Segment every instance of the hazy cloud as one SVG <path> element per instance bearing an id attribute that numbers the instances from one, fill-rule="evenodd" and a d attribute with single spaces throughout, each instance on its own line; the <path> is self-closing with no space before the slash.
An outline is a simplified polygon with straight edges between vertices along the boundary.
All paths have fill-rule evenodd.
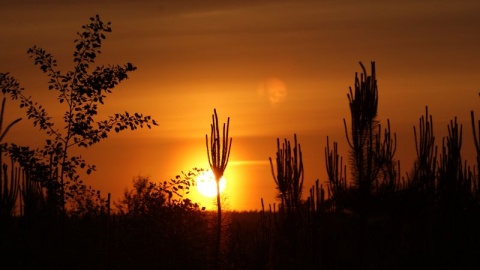
<path id="1" fill-rule="evenodd" d="M 275 77 L 271 77 L 264 80 L 258 87 L 258 96 L 263 99 L 266 98 L 272 106 L 277 106 L 285 101 L 287 96 L 287 87 L 285 83 L 280 79 Z"/>

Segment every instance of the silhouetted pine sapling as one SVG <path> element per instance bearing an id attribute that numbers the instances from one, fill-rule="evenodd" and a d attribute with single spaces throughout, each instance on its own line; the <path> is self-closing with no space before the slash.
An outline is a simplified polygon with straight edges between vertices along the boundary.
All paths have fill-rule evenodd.
<path id="1" fill-rule="evenodd" d="M 399 180 L 399 164 L 395 161 L 394 156 L 396 148 L 396 135 L 391 133 L 389 120 L 382 139 L 381 126 L 377 119 L 378 97 L 378 92 L 375 68 L 375 62 L 371 62 L 371 73 L 369 76 L 366 70 L 362 63 L 360 63 L 363 71 L 360 75 L 355 74 L 355 85 L 354 90 L 351 89 L 348 95 L 351 119 L 350 135 L 344 118 L 344 125 L 347 141 L 350 148 L 351 168 L 352 172 L 353 182 L 358 191 L 359 203 L 367 203 L 371 198 L 374 191 L 379 192 L 389 192 L 394 191 Z M 357 205 L 362 208 L 362 205 Z"/>
<path id="2" fill-rule="evenodd" d="M 255 253 L 254 251 L 255 259 L 255 265 L 262 269 L 269 269 L 271 268 L 270 264 L 272 259 L 272 240 L 274 231 L 273 222 L 273 214 L 271 209 L 267 212 L 265 209 L 264 201 L 261 197 L 261 204 L 260 219 L 258 228 L 255 235 L 254 241 Z"/>
<path id="3" fill-rule="evenodd" d="M 275 237 L 277 264 L 274 268 L 283 266 L 288 268 L 299 262 L 299 256 L 301 252 L 300 235 L 301 226 L 303 221 L 301 216 L 302 202 L 302 194 L 304 178 L 304 171 L 301 147 L 298 143 L 296 134 L 294 134 L 294 140 L 293 145 L 286 138 L 280 147 L 280 138 L 277 138 L 277 149 L 275 161 L 275 166 L 271 157 L 269 158 L 272 174 L 277 188 L 279 192 L 278 196 L 281 201 L 278 207 L 278 224 Z"/>
<path id="4" fill-rule="evenodd" d="M 304 172 L 301 146 L 297 142 L 296 134 L 294 134 L 294 142 L 293 149 L 290 142 L 286 138 L 280 148 L 280 141 L 277 137 L 277 151 L 275 160 L 276 162 L 276 168 L 275 168 L 271 157 L 269 158 L 273 177 L 278 190 L 281 204 L 278 210 L 285 211 L 287 216 L 296 214 L 300 208 L 303 185 L 304 177 Z"/>
<path id="5" fill-rule="evenodd" d="M 320 184 L 318 179 L 316 179 L 314 186 L 313 184 L 309 190 L 309 195 L 307 198 L 306 203 L 308 215 L 309 220 L 310 219 L 322 212 L 323 212 L 324 208 L 325 200 L 325 192 L 323 187 L 324 186 Z"/>
<path id="6" fill-rule="evenodd" d="M 346 194 L 347 188 L 346 165 L 343 165 L 343 157 L 339 156 L 338 151 L 338 146 L 337 142 L 333 142 L 333 149 L 330 149 L 330 145 L 328 135 L 327 138 L 327 145 L 325 148 L 325 154 L 326 170 L 328 177 L 328 200 L 334 210 L 341 210 L 339 209 L 344 201 Z"/>
<path id="7" fill-rule="evenodd" d="M 359 77 L 356 72 L 355 79 L 354 91 L 350 86 L 350 92 L 348 96 L 351 117 L 351 128 L 349 136 L 346 120 L 344 118 L 344 125 L 347 141 L 350 147 L 351 165 L 353 180 L 362 197 L 369 197 L 372 191 L 372 186 L 378 171 L 374 163 L 374 156 L 375 158 L 374 147 L 379 123 L 377 119 L 378 95 L 374 61 L 371 64 L 371 75 L 368 75 L 366 70 L 362 63 L 359 63 L 363 71 Z"/>
<path id="8" fill-rule="evenodd" d="M 400 162 L 395 159 L 396 145 L 397 145 L 396 134 L 391 134 L 390 122 L 387 118 L 387 127 L 384 131 L 382 141 L 379 124 L 379 131 L 376 136 L 375 145 L 375 164 L 378 168 L 378 173 L 375 179 L 375 188 L 376 192 L 387 196 L 391 195 L 398 190 L 400 180 Z"/>
<path id="9" fill-rule="evenodd" d="M 306 223 L 303 224 L 303 234 L 302 247 L 305 253 L 302 260 L 310 266 L 318 266 L 320 262 L 321 242 L 319 239 L 322 228 L 322 216 L 327 209 L 325 202 L 325 191 L 322 184 L 321 185 L 319 179 L 315 179 L 315 184 L 310 187 L 308 196 L 305 202 L 306 206 Z"/>
<path id="10" fill-rule="evenodd" d="M 414 132 L 416 156 L 411 174 L 407 176 L 409 188 L 412 191 L 417 193 L 426 199 L 432 207 L 433 206 L 435 193 L 435 184 L 437 173 L 437 147 L 435 144 L 435 138 L 433 130 L 433 121 L 431 116 L 428 111 L 428 107 L 427 106 L 425 115 L 420 118 L 419 121 L 418 134 L 415 125 L 413 128 Z"/>
<path id="11" fill-rule="evenodd" d="M 288 268 L 289 264 L 285 264 L 283 263 L 291 259 L 294 255 L 293 253 L 285 253 L 284 249 L 286 248 L 285 240 L 288 233 L 293 234 L 292 231 L 285 230 L 285 210 L 280 210 L 281 206 L 277 207 L 275 203 L 268 205 L 268 211 L 265 207 L 262 197 L 261 201 L 262 209 L 260 213 L 261 215 L 259 228 L 255 236 L 256 258 L 255 266 L 257 266 L 261 269 L 269 269 Z M 295 252 L 296 252 L 295 248 L 287 246 L 287 248 L 291 248 Z"/>
<path id="12" fill-rule="evenodd" d="M 474 176 L 473 183 L 474 195 L 476 199 L 477 203 L 480 203 L 480 120 L 476 121 L 475 118 L 474 111 L 471 111 L 471 123 L 473 134 L 474 143 L 476 152 L 476 167 L 474 170 Z M 479 95 L 480 97 L 480 92 Z"/>
<path id="13" fill-rule="evenodd" d="M 449 213 L 457 212 L 465 206 L 469 197 L 471 189 L 471 175 L 466 165 L 466 160 L 464 165 L 463 163 L 461 155 L 462 139 L 462 125 L 458 125 L 456 116 L 453 121 L 451 120 L 448 126 L 448 136 L 443 138 L 442 143 L 442 152 L 440 156 L 438 168 L 438 179 L 437 188 L 439 204 L 441 208 Z"/>
<path id="14" fill-rule="evenodd" d="M 78 37 L 74 41 L 75 45 L 73 70 L 64 73 L 57 70 L 57 62 L 55 58 L 40 47 L 34 46 L 27 51 L 30 57 L 34 59 L 34 64 L 39 66 L 41 71 L 49 77 L 48 89 L 58 92 L 58 102 L 67 106 L 63 118 L 63 126 L 59 128 L 45 109 L 31 98 L 17 82 L 6 74 L 1 74 L 2 86 L 2 92 L 9 94 L 13 100 L 19 100 L 21 108 L 25 109 L 28 118 L 33 120 L 33 125 L 46 133 L 50 138 L 46 140 L 45 146 L 37 151 L 43 163 L 48 164 L 50 174 L 45 181 L 51 182 L 47 186 L 49 201 L 56 212 L 64 212 L 66 200 L 73 198 L 83 184 L 77 172 L 78 168 L 85 169 L 87 174 L 95 170 L 95 166 L 87 164 L 81 156 L 71 156 L 68 151 L 75 146 L 88 148 L 106 138 L 111 131 L 119 132 L 128 129 L 133 130 L 146 126 L 157 125 L 156 121 L 139 113 L 117 113 L 104 120 L 97 121 L 94 119 L 98 112 L 99 105 L 103 105 L 107 95 L 112 93 L 113 88 L 128 77 L 128 73 L 137 69 L 130 63 L 123 65 L 113 65 L 92 67 L 97 57 L 101 52 L 101 46 L 106 34 L 112 31 L 110 22 L 104 23 L 97 14 L 95 17 L 90 18 L 90 22 L 82 27 L 83 32 L 77 33 Z"/>
<path id="15" fill-rule="evenodd" d="M 222 133 L 220 133 L 218 118 L 216 110 L 215 108 L 212 116 L 212 120 L 210 138 L 206 134 L 206 142 L 207 154 L 210 167 L 215 177 L 217 193 L 217 231 L 216 254 L 216 259 L 215 261 L 217 270 L 221 268 L 220 258 L 221 246 L 222 213 L 220 187 L 219 183 L 227 166 L 230 154 L 232 140 L 229 136 L 229 126 L 230 118 L 228 117 L 226 125 L 224 122 Z"/>

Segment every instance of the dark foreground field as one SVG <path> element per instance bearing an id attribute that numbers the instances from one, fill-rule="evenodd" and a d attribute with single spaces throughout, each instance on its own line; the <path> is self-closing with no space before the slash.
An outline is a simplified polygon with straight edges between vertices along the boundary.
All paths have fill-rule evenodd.
<path id="1" fill-rule="evenodd" d="M 451 213 L 399 206 L 395 211 L 381 212 L 372 212 L 361 215 L 344 212 L 302 212 L 294 219 L 289 219 L 277 213 L 265 212 L 228 212 L 224 214 L 221 269 L 404 269 L 421 267 L 425 269 L 442 268 L 464 269 L 477 265 L 480 252 L 480 220 L 478 212 L 461 212 Z M 155 215 L 131 217 L 118 215 L 74 218 L 47 219 L 40 217 L 29 220 L 21 218 L 2 223 L 1 238 L 1 257 L 2 269 L 210 269 L 214 268 L 215 214 L 203 211 L 186 211 L 182 209 L 168 209 Z"/>

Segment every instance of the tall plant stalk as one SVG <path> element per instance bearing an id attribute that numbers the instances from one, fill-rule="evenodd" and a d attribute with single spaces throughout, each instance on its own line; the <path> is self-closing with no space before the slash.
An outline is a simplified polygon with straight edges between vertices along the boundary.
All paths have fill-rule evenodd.
<path id="1" fill-rule="evenodd" d="M 218 118 L 216 110 L 215 108 L 212 117 L 210 140 L 206 134 L 206 142 L 207 154 L 210 167 L 215 177 L 217 193 L 216 200 L 217 198 L 217 231 L 216 254 L 216 268 L 220 270 L 220 268 L 221 233 L 222 219 L 220 189 L 220 180 L 223 176 L 228 163 L 232 142 L 232 138 L 229 138 L 229 128 L 230 118 L 228 117 L 226 125 L 224 122 L 222 133 L 220 133 Z"/>

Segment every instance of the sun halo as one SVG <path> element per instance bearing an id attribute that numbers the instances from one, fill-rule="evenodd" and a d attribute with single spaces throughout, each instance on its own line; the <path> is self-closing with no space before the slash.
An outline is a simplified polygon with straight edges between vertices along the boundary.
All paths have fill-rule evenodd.
<path id="1" fill-rule="evenodd" d="M 196 181 L 197 189 L 199 193 L 206 197 L 215 197 L 217 194 L 217 190 L 215 178 L 213 172 L 210 170 L 201 173 L 197 176 Z M 221 177 L 219 184 L 220 192 L 221 194 L 224 190 L 226 186 L 226 181 L 224 176 Z"/>

